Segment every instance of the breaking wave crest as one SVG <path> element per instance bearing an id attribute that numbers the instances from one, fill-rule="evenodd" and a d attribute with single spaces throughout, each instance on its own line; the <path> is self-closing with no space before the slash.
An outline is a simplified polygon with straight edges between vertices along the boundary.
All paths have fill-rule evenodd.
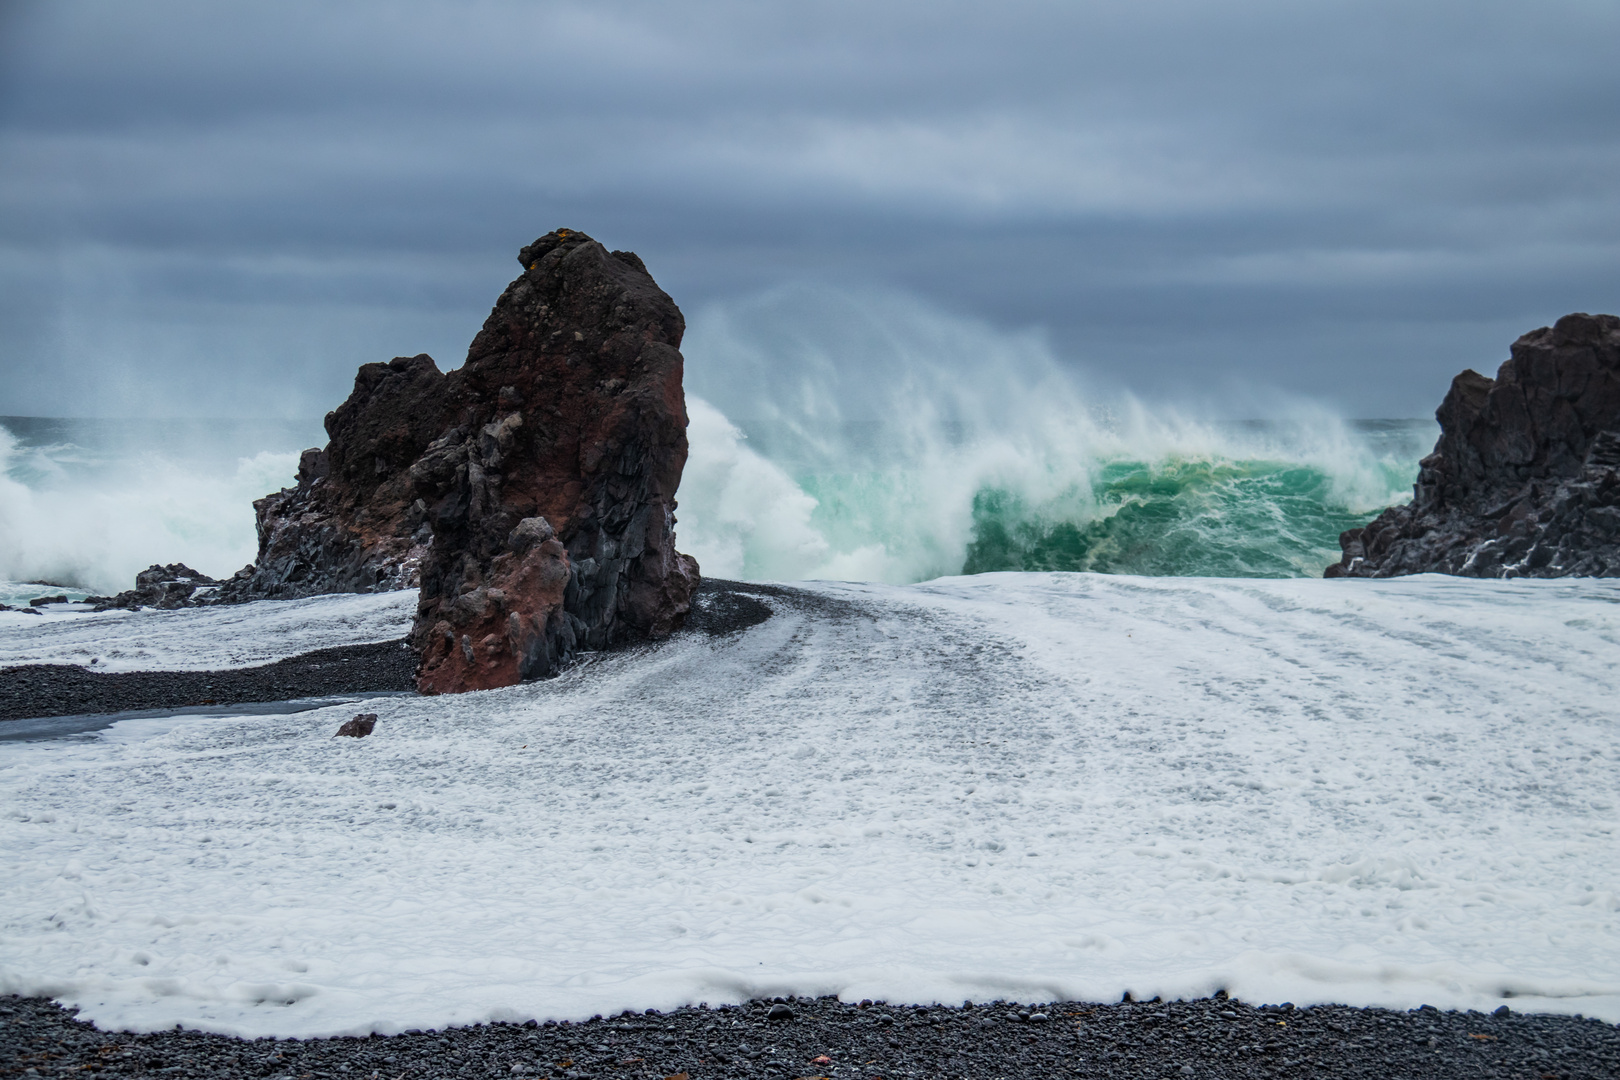
<path id="1" fill-rule="evenodd" d="M 226 576 L 254 558 L 257 546 L 252 501 L 293 481 L 300 445 L 307 445 L 319 426 L 300 423 L 205 421 L 65 420 L 7 417 L 0 420 L 0 602 L 17 604 L 43 591 L 36 587 L 7 587 L 4 583 L 49 582 L 55 591 L 108 593 L 132 587 L 135 573 L 153 563 L 181 561 L 214 576 Z"/>
<path id="2" fill-rule="evenodd" d="M 1190 576 L 1316 576 L 1338 557 L 1337 534 L 1406 499 L 1435 427 L 1428 421 L 1349 422 L 1311 404 L 1273 405 L 1274 420 L 1238 423 L 1201 420 L 1092 387 L 1059 365 L 1037 335 L 1009 335 L 902 300 L 800 289 L 705 312 L 687 339 L 691 455 L 682 486 L 680 540 L 710 575 L 751 579 L 828 578 L 901 582 L 999 570 L 1068 570 Z"/>

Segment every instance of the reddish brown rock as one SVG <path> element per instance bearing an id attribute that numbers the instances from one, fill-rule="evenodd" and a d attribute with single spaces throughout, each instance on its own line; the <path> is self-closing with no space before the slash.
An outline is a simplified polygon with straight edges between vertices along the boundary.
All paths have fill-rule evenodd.
<path id="1" fill-rule="evenodd" d="M 685 319 L 633 253 L 609 251 L 582 233 L 558 229 L 521 251 L 522 274 L 505 290 L 470 348 L 466 364 L 446 378 L 445 396 L 453 422 L 408 470 L 434 538 L 422 567 L 420 603 L 412 640 L 421 657 L 417 683 L 423 692 L 440 693 L 499 686 L 554 672 L 575 650 L 669 634 L 685 616 L 697 578 L 696 563 L 674 551 L 674 497 L 688 452 L 680 347 Z"/>
<path id="2" fill-rule="evenodd" d="M 503 292 L 460 368 L 443 374 L 426 354 L 361 367 L 351 396 L 327 417 L 328 447 L 303 454 L 297 485 L 257 501 L 260 558 L 218 589 L 214 602 L 421 587 L 412 641 L 419 655 L 418 686 L 428 694 L 487 688 L 553 673 L 577 651 L 667 635 L 682 623 L 698 578 L 696 562 L 674 551 L 674 497 L 687 455 L 681 340 L 685 319 L 632 252 L 610 252 L 581 232 L 556 230 L 521 251 L 524 272 Z"/>
<path id="3" fill-rule="evenodd" d="M 1457 376 L 1436 414 L 1442 430 L 1434 451 L 1423 460 L 1411 504 L 1386 510 L 1365 527 L 1341 535 L 1342 561 L 1327 569 L 1326 576 L 1386 577 L 1427 571 L 1479 577 L 1620 576 L 1620 317 L 1576 313 L 1518 339 L 1494 380 L 1469 370 Z"/>

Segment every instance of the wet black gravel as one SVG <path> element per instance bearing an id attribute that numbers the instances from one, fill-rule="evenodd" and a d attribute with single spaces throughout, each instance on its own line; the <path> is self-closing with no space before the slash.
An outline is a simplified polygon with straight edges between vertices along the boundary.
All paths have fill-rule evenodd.
<path id="1" fill-rule="evenodd" d="M 370 1078 L 417 1077 L 707 1078 L 1040 1078 L 1067 1076 L 1165 1080 L 1262 1077 L 1612 1079 L 1620 1075 L 1620 1030 L 1599 1021 L 1562 1017 L 1316 1007 L 1257 1007 L 1219 998 L 1184 1003 L 991 1005 L 952 1008 L 846 1004 L 830 998 L 619 1016 L 576 1024 L 502 1024 L 363 1038 L 252 1041 L 181 1031 L 136 1035 L 99 1031 L 43 999 L 0 998 L 0 1076 L 84 1074 L 196 1077 Z"/>
<path id="2" fill-rule="evenodd" d="M 262 666 L 206 672 L 136 672 L 102 673 L 71 665 L 29 665 L 0 669 L 0 720 L 96 714 L 133 710 L 178 708 L 200 705 L 282 701 L 297 698 L 413 690 L 414 656 L 402 640 L 319 650 Z"/>
<path id="3" fill-rule="evenodd" d="M 757 586 L 717 579 L 703 579 L 695 593 L 685 624 L 687 630 L 719 636 L 737 632 L 766 621 L 773 614 L 770 605 L 758 597 L 796 591 L 774 586 Z"/>

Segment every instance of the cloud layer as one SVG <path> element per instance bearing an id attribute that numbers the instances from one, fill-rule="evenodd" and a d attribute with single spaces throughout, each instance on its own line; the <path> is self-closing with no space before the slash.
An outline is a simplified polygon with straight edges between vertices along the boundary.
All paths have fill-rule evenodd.
<path id="1" fill-rule="evenodd" d="M 1211 3 L 1189 0 L 981 5 L 958 3 L 293 3 L 247 6 L 154 2 L 13 4 L 0 25 L 0 413 L 309 415 L 336 404 L 360 362 L 425 350 L 454 365 L 514 266 L 517 246 L 565 223 L 637 252 L 689 313 L 789 282 L 896 291 L 1014 333 L 1044 332 L 1067 361 L 1156 397 L 1237 401 L 1255 387 L 1320 397 L 1355 415 L 1423 415 L 1461 366 L 1493 368 L 1514 336 L 1570 311 L 1620 308 L 1620 72 L 1610 56 L 1620 11 L 1608 3 Z"/>

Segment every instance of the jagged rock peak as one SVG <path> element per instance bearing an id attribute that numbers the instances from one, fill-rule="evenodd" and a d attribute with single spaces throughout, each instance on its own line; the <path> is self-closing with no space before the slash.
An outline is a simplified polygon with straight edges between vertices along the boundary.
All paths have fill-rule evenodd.
<path id="1" fill-rule="evenodd" d="M 1348 530 L 1340 538 L 1344 558 L 1326 571 L 1328 576 L 1383 577 L 1430 571 L 1471 576 L 1498 577 L 1613 576 L 1620 570 L 1620 317 L 1574 313 L 1519 338 L 1493 380 L 1468 369 L 1457 376 L 1435 415 L 1442 428 L 1434 452 L 1422 460 L 1412 504 L 1387 510 L 1365 528 Z"/>
<path id="2" fill-rule="evenodd" d="M 213 603 L 421 587 L 412 641 L 420 656 L 418 684 L 427 693 L 499 686 L 554 672 L 579 650 L 667 634 L 682 623 L 698 578 L 696 562 L 674 550 L 675 496 L 687 454 L 680 311 L 632 252 L 610 251 L 578 230 L 557 229 L 520 250 L 521 273 L 499 297 L 461 367 L 445 374 L 427 354 L 361 366 L 350 397 L 326 417 L 328 445 L 302 454 L 296 485 L 258 500 L 259 558 L 211 594 Z"/>
<path id="3" fill-rule="evenodd" d="M 680 345 L 685 319 L 632 252 L 610 252 L 581 231 L 558 229 L 520 250 L 523 271 L 503 292 L 469 350 L 466 364 L 448 377 L 449 424 L 410 468 L 411 485 L 434 537 L 421 570 L 421 598 L 412 639 L 421 656 L 418 684 L 425 693 L 475 689 L 551 673 L 577 650 L 667 634 L 684 619 L 697 578 L 697 564 L 674 550 L 675 494 L 688 452 Z"/>

